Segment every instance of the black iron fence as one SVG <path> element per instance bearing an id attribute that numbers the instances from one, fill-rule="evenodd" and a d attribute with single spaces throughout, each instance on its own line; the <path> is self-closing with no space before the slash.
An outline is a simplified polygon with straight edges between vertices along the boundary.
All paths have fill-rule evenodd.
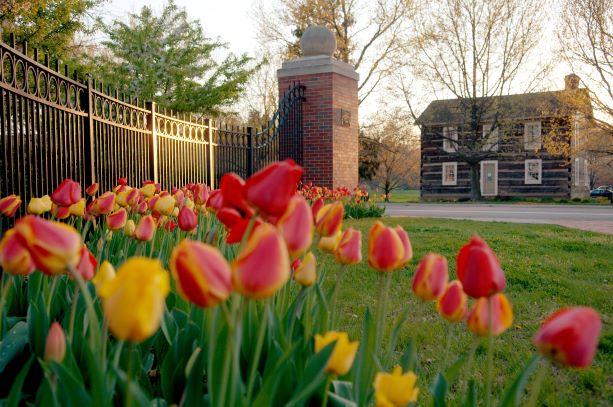
<path id="1" fill-rule="evenodd" d="M 69 75 L 67 66 L 61 74 L 59 63 L 53 69 L 46 54 L 41 62 L 36 48 L 30 58 L 26 43 L 19 52 L 13 41 L 10 46 L 0 42 L 0 197 L 18 193 L 25 203 L 32 197 L 48 194 L 65 178 L 71 178 L 85 186 L 98 181 L 102 190 L 111 190 L 119 177 L 127 177 L 131 185 L 139 185 L 146 180 L 161 182 L 164 188 L 183 185 L 189 182 L 203 182 L 215 187 L 224 173 L 233 171 L 245 178 L 272 161 L 291 158 L 302 164 L 302 103 L 304 99 L 304 86 L 293 84 L 279 102 L 279 108 L 266 128 L 228 126 L 210 119 L 198 119 L 192 115 L 178 115 L 166 112 L 152 103 L 143 103 L 135 98 L 114 92 L 90 79 L 83 81 Z"/>

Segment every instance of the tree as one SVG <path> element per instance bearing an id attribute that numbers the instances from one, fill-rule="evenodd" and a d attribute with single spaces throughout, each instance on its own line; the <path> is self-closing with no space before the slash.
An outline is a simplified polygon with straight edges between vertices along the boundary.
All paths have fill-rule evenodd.
<path id="1" fill-rule="evenodd" d="M 401 66 L 405 60 L 405 51 L 400 40 L 403 33 L 409 28 L 408 19 L 412 11 L 412 1 L 406 0 L 277 0 L 270 10 L 259 3 L 256 8 L 254 19 L 258 26 L 257 32 L 261 43 L 276 46 L 278 53 L 285 59 L 301 57 L 299 41 L 304 31 L 311 25 L 326 26 L 336 35 L 337 47 L 335 57 L 339 60 L 353 65 L 360 74 L 358 89 L 361 103 Z"/>
<path id="2" fill-rule="evenodd" d="M 87 22 L 96 6 L 100 4 L 105 0 L 1 0 L 0 5 L 0 29 L 2 33 L 3 41 L 8 42 L 10 33 L 15 35 L 17 43 L 28 42 L 29 47 L 36 47 L 43 53 L 48 53 L 52 59 L 57 58 L 65 62 L 71 61 L 71 65 L 79 64 L 75 59 L 83 50 L 82 44 L 76 39 L 77 34 L 88 31 Z"/>
<path id="3" fill-rule="evenodd" d="M 613 166 L 613 9 L 608 0 L 565 0 L 560 26 L 557 34 L 561 45 L 561 54 L 565 60 L 580 77 L 582 86 L 587 90 L 593 111 L 589 118 L 593 126 L 592 133 L 578 149 L 587 151 L 591 155 L 603 158 L 598 162 L 603 161 Z M 585 102 L 584 98 L 571 96 L 563 101 L 577 111 L 581 111 L 581 107 Z"/>
<path id="4" fill-rule="evenodd" d="M 409 58 L 413 74 L 436 94 L 441 91 L 458 99 L 461 121 L 458 125 L 458 138 L 447 138 L 454 148 L 453 159 L 469 164 L 471 172 L 471 199 L 480 198 L 479 172 L 480 162 L 496 154 L 495 150 L 504 138 L 501 131 L 497 142 L 492 142 L 492 135 L 501 125 L 504 119 L 499 96 L 508 95 L 518 82 L 518 76 L 528 77 L 525 91 L 530 90 L 548 70 L 549 64 L 541 62 L 531 64 L 530 57 L 536 49 L 541 35 L 544 9 L 542 0 L 434 0 L 428 3 L 428 10 L 419 14 L 415 34 L 409 40 L 413 51 Z M 401 89 L 412 111 L 410 85 L 401 81 Z M 481 131 L 486 115 L 491 126 L 489 131 Z"/>
<path id="5" fill-rule="evenodd" d="M 214 54 L 226 48 L 226 45 L 218 41 L 213 41 L 205 36 L 199 21 L 190 19 L 185 10 L 171 1 L 164 8 L 160 14 L 154 13 L 152 9 L 146 6 L 142 8 L 139 14 L 130 14 L 128 22 L 115 20 L 111 25 L 102 25 L 103 32 L 109 37 L 103 43 L 105 50 L 96 57 L 99 62 L 95 76 L 126 94 L 135 95 L 144 100 L 153 100 L 161 106 L 180 112 L 190 112 L 217 115 L 237 101 L 244 90 L 246 83 L 253 71 L 250 58 L 245 55 L 237 56 L 230 54 L 221 63 L 214 60 Z"/>

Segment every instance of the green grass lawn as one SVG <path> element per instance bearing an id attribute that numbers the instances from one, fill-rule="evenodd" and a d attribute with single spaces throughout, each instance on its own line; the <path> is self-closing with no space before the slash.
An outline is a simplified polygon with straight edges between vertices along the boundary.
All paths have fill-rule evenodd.
<path id="1" fill-rule="evenodd" d="M 475 233 L 485 239 L 497 254 L 506 273 L 508 283 L 506 293 L 513 305 L 514 326 L 495 340 L 495 376 L 494 389 L 498 398 L 535 351 L 531 341 L 541 321 L 553 311 L 565 305 L 587 305 L 597 309 L 603 320 L 603 331 L 598 351 L 592 367 L 582 371 L 571 371 L 556 368 L 546 376 L 539 404 L 550 406 L 593 405 L 613 405 L 613 236 L 546 225 L 521 225 L 508 223 L 409 218 L 383 219 L 386 224 L 401 224 L 410 234 L 415 257 L 408 268 L 394 273 L 388 308 L 388 330 L 404 309 L 410 309 L 409 321 L 403 326 L 397 356 L 412 335 L 416 340 L 419 357 L 417 372 L 422 393 L 419 405 L 428 405 L 427 387 L 440 367 L 445 349 L 444 335 L 446 323 L 437 314 L 433 304 L 423 304 L 411 293 L 411 277 L 420 259 L 430 250 L 448 257 L 451 278 L 455 278 L 455 256 L 459 248 Z M 364 260 L 361 265 L 352 267 L 344 276 L 339 299 L 341 310 L 341 329 L 346 330 L 352 338 L 360 338 L 362 316 L 367 306 L 373 311 L 377 302 L 378 281 L 376 272 L 369 269 Z M 474 342 L 464 323 L 453 326 L 451 347 L 453 354 L 465 351 Z M 362 230 L 363 238 L 363 253 L 366 253 L 366 238 L 372 219 L 348 221 L 346 225 Z M 479 345 L 474 365 L 479 379 L 485 372 L 485 346 Z M 332 271 L 338 268 L 327 255 L 322 265 Z M 452 405 L 459 405 L 452 388 Z M 455 357 L 449 356 L 447 360 L 454 361 Z M 334 279 L 329 277 L 327 283 Z"/>

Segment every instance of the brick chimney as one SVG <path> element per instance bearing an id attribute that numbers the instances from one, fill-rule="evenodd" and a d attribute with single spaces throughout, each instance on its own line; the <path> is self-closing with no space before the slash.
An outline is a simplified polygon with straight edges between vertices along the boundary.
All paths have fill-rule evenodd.
<path id="1" fill-rule="evenodd" d="M 566 75 L 564 79 L 565 85 L 565 90 L 577 90 L 579 87 L 580 81 L 580 77 L 577 75 L 573 73 Z"/>

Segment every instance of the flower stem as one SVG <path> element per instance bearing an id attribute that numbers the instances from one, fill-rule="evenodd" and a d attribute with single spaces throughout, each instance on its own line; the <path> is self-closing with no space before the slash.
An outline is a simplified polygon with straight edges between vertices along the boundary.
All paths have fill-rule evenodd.
<path id="1" fill-rule="evenodd" d="M 376 328 L 375 349 L 378 351 L 381 347 L 381 343 L 385 321 L 387 302 L 391 281 L 391 273 L 380 273 L 379 285 L 378 300 L 378 305 L 376 313 Z"/>
<path id="2" fill-rule="evenodd" d="M 11 285 L 12 280 L 8 274 L 4 271 L 0 277 L 1 281 L 0 288 L 0 338 L 2 338 L 2 327 L 4 312 L 4 308 L 8 291 Z M 7 280 L 9 281 L 4 281 Z"/>
<path id="3" fill-rule="evenodd" d="M 69 323 L 69 328 L 68 335 L 71 341 L 72 341 L 73 338 L 75 322 L 77 305 L 78 301 L 79 293 L 79 287 L 80 286 L 76 285 L 75 286 L 74 292 L 72 300 L 70 316 Z"/>
<path id="4" fill-rule="evenodd" d="M 346 266 L 342 265 L 339 269 L 336 275 L 336 280 L 333 289 L 330 307 L 331 310 L 329 320 L 329 328 L 333 330 L 336 326 L 337 312 L 337 302 L 339 289 Z"/>
<path id="5" fill-rule="evenodd" d="M 487 359 L 486 388 L 486 394 L 485 407 L 491 407 L 492 399 L 492 395 L 493 363 L 493 347 L 494 343 L 493 326 L 493 306 L 491 297 L 488 297 L 488 336 Z"/>
<path id="6" fill-rule="evenodd" d="M 59 276 L 54 276 L 56 277 L 52 277 L 52 281 L 50 290 L 49 291 L 48 296 L 46 300 L 46 312 L 49 318 L 51 317 L 50 312 L 51 308 L 51 304 L 55 291 L 58 282 Z"/>
<path id="7" fill-rule="evenodd" d="M 82 277 L 74 267 L 68 267 L 69 272 L 77 282 L 80 290 L 82 292 L 86 307 L 87 312 L 89 319 L 89 325 L 90 333 L 89 337 L 91 350 L 94 354 L 98 352 L 97 341 L 99 338 L 99 324 L 93 301 L 89 291 Z"/>
<path id="8" fill-rule="evenodd" d="M 328 400 L 329 396 L 329 392 L 334 376 L 333 374 L 328 374 L 325 385 L 324 393 L 322 402 L 321 406 L 323 407 L 327 407 Z"/>
<path id="9" fill-rule="evenodd" d="M 260 320 L 260 324 L 256 346 L 255 352 L 252 361 L 249 375 L 247 389 L 247 400 L 250 404 L 253 390 L 253 386 L 255 382 L 255 378 L 265 336 L 267 324 L 268 315 L 269 311 L 269 303 L 267 300 L 264 305 L 264 313 Z M 292 326 L 295 319 L 295 316 L 292 322 Z"/>
<path id="10" fill-rule="evenodd" d="M 546 375 L 549 369 L 549 364 L 547 360 L 543 360 L 537 372 L 534 383 L 532 387 L 530 399 L 526 405 L 528 407 L 534 407 L 537 405 L 538 399 L 543 382 Z"/>
<path id="11" fill-rule="evenodd" d="M 128 357 L 127 376 L 125 400 L 125 407 L 131 407 L 132 403 L 132 393 L 130 389 L 132 381 L 133 369 L 133 359 L 132 355 L 134 347 L 134 343 L 130 343 L 128 351 Z"/>

